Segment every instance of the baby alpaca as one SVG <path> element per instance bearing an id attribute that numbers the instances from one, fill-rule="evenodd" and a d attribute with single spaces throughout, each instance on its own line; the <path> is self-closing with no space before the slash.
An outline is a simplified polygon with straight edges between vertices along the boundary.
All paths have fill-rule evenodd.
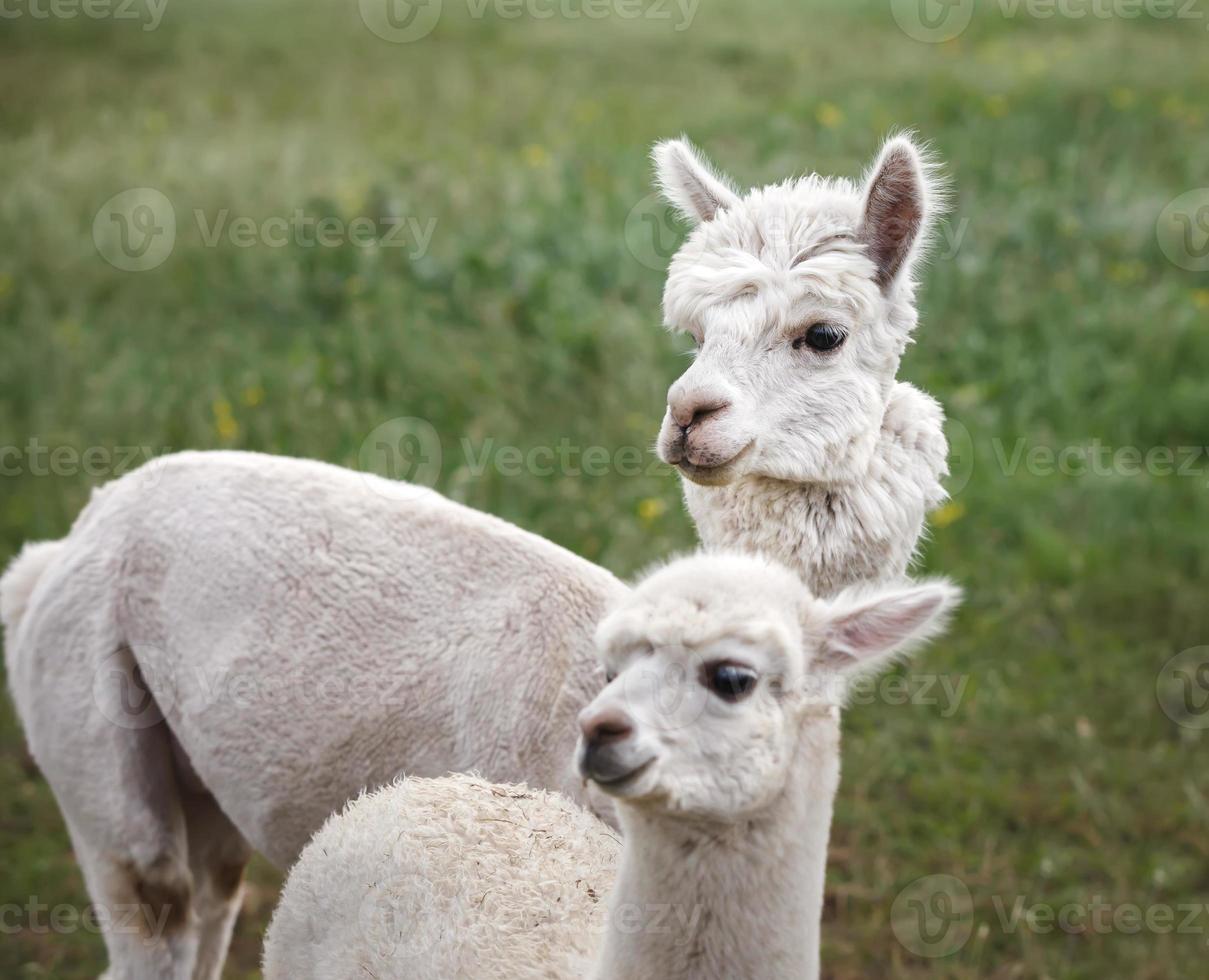
<path id="1" fill-rule="evenodd" d="M 935 169 L 909 138 L 888 141 L 861 186 L 844 179 L 814 175 L 738 194 L 684 139 L 662 143 L 654 151 L 658 178 L 667 198 L 697 227 L 671 262 L 664 294 L 665 325 L 690 335 L 698 346 L 694 363 L 671 388 L 658 445 L 659 455 L 682 473 L 685 499 L 704 545 L 761 551 L 800 571 L 816 595 L 831 595 L 849 583 L 900 579 L 914 555 L 926 512 L 946 498 L 939 481 L 947 472 L 943 412 L 933 398 L 894 378 L 916 322 L 914 269 L 937 212 L 940 187 Z"/>
<path id="2" fill-rule="evenodd" d="M 654 573 L 618 604 L 597 631 L 598 653 L 611 680 L 580 716 L 579 772 L 614 798 L 625 835 L 622 846 L 598 821 L 556 796 L 461 776 L 432 780 L 409 779 L 363 798 L 327 822 L 292 870 L 265 940 L 265 980 L 348 980 L 370 976 L 393 980 L 572 980 L 799 980 L 817 977 L 826 849 L 839 771 L 839 713 L 846 675 L 873 668 L 938 632 L 959 593 L 942 580 L 815 600 L 790 571 L 756 558 L 719 554 L 682 559 Z M 612 884 L 607 910 L 599 897 Z"/>
<path id="3" fill-rule="evenodd" d="M 265 980 L 429 980 L 466 980 L 582 976 L 563 972 L 562 965 L 578 954 L 586 965 L 606 919 L 605 900 L 614 881 L 621 846 L 618 834 L 563 795 L 521 785 L 489 783 L 474 775 L 457 774 L 435 779 L 409 778 L 367 794 L 327 821 L 291 870 L 265 941 Z"/>

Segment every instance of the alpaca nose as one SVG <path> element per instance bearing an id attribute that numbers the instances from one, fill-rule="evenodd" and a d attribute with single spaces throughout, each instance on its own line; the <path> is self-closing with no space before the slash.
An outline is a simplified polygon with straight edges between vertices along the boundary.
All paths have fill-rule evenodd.
<path id="1" fill-rule="evenodd" d="M 685 432 L 711 417 L 721 413 L 730 407 L 731 401 L 723 396 L 707 393 L 697 393 L 692 395 L 674 398 L 669 401 L 669 409 L 676 424 Z"/>
<path id="2" fill-rule="evenodd" d="M 579 718 L 585 744 L 590 751 L 622 741 L 632 735 L 634 730 L 633 722 L 625 712 L 619 709 L 607 709 L 591 714 L 585 713 Z"/>

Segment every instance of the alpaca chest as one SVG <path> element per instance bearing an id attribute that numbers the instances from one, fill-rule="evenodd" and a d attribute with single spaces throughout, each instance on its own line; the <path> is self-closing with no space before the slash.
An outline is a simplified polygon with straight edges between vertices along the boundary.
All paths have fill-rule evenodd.
<path id="1" fill-rule="evenodd" d="M 685 481 L 684 496 L 703 545 L 709 549 L 733 548 L 774 558 L 798 571 L 816 595 L 828 596 L 855 582 L 891 580 L 904 575 L 923 524 L 924 504 L 918 493 L 891 492 L 889 487 L 798 485 L 752 480 L 725 487 L 702 487 Z"/>

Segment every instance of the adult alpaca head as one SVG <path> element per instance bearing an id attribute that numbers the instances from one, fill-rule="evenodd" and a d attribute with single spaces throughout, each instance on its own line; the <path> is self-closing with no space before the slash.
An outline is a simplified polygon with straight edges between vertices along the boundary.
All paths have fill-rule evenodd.
<path id="1" fill-rule="evenodd" d="M 658 181 L 667 199 L 696 227 L 672 260 L 664 294 L 664 320 L 669 328 L 691 334 L 698 348 L 694 363 L 672 387 L 658 445 L 659 455 L 697 484 L 720 487 L 750 476 L 802 484 L 857 478 L 868 467 L 892 393 L 899 361 L 916 323 L 913 273 L 941 205 L 942 183 L 926 153 L 907 136 L 888 140 L 861 183 L 812 175 L 740 193 L 683 138 L 658 144 L 654 151 Z"/>

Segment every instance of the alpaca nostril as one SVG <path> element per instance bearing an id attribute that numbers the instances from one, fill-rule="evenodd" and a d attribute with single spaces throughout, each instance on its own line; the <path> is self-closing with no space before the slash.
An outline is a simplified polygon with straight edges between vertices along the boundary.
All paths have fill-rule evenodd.
<path id="1" fill-rule="evenodd" d="M 730 401 L 718 399 L 707 399 L 697 401 L 678 404 L 670 406 L 672 418 L 683 434 L 687 433 L 689 429 L 730 408 Z"/>
<path id="2" fill-rule="evenodd" d="M 621 741 L 633 734 L 633 725 L 629 717 L 619 711 L 609 711 L 583 720 L 581 724 L 585 743 L 593 748 Z"/>
<path id="3" fill-rule="evenodd" d="M 722 403 L 706 407 L 698 408 L 694 413 L 689 423 L 688 428 L 695 426 L 722 412 L 729 407 L 729 403 Z"/>

